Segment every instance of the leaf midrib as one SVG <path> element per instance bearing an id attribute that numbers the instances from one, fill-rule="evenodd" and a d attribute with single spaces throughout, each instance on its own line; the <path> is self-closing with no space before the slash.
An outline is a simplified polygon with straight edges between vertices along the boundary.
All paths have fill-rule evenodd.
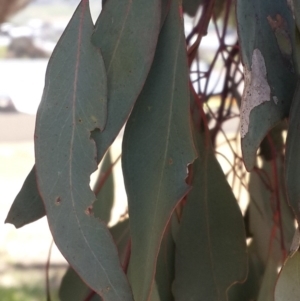
<path id="1" fill-rule="evenodd" d="M 167 155 L 169 147 L 170 136 L 171 130 L 171 125 L 173 114 L 174 94 L 176 78 L 176 73 L 178 65 L 178 59 L 180 44 L 182 38 L 182 34 L 179 34 L 176 50 L 174 67 L 172 75 L 173 75 L 172 80 L 172 85 L 170 101 L 170 109 L 169 111 L 168 122 L 166 140 L 165 149 L 163 157 L 163 161 L 161 173 L 159 179 L 159 185 L 157 195 L 155 199 L 155 208 L 153 217 L 153 221 L 150 234 L 150 241 L 154 241 L 153 237 L 156 232 L 154 227 L 157 223 L 156 221 L 158 208 L 158 204 L 160 199 L 161 191 L 163 184 L 163 176 L 165 172 L 165 168 L 167 160 Z M 151 293 L 154 282 L 154 274 L 152 277 L 150 288 L 147 294 L 147 301 L 151 298 Z M 150 252 L 147 252 L 147 257 L 145 262 L 148 264 L 149 262 Z M 157 264 L 155 261 L 154 266 L 155 270 Z M 161 235 L 159 245 L 162 240 L 162 236 Z M 158 252 L 156 252 L 157 257 Z"/>
<path id="2" fill-rule="evenodd" d="M 76 101 L 77 97 L 78 75 L 80 63 L 81 51 L 82 34 L 82 30 L 84 19 L 84 14 L 87 7 L 88 0 L 84 0 L 81 5 L 82 5 L 82 9 L 81 13 L 78 34 L 78 41 L 76 57 L 76 61 L 74 79 L 73 91 L 72 104 L 72 123 L 73 123 L 71 136 L 70 149 L 70 154 L 69 175 L 70 195 L 74 211 L 74 215 L 83 238 L 91 253 L 101 267 L 106 276 L 107 279 L 111 287 L 115 292 L 121 301 L 121 297 L 118 293 L 118 290 L 115 289 L 110 280 L 107 273 L 102 264 L 98 259 L 98 258 L 92 249 L 84 233 L 77 213 L 75 201 L 73 193 L 73 153 L 74 139 L 76 126 Z"/>

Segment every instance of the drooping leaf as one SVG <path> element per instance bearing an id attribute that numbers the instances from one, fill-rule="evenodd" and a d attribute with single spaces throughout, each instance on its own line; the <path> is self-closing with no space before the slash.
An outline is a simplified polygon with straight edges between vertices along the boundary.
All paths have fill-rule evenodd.
<path id="1" fill-rule="evenodd" d="M 300 188 L 299 184 L 300 168 L 300 142 L 299 137 L 300 133 L 299 129 L 300 123 L 299 117 L 300 111 L 300 102 L 299 104 L 300 96 L 300 86 L 298 85 L 293 101 L 290 112 L 289 127 L 287 136 L 286 149 L 286 160 L 285 162 L 286 166 L 285 170 L 286 174 L 286 184 L 288 199 L 288 201 L 293 210 L 299 225 L 300 221 Z"/>
<path id="2" fill-rule="evenodd" d="M 114 200 L 114 182 L 112 170 L 111 171 L 112 165 L 111 156 L 109 150 L 103 160 L 103 162 L 95 186 L 93 190 L 96 194 L 97 200 L 94 202 L 93 207 L 94 216 L 98 218 L 107 224 L 110 220 L 111 216 L 111 211 L 113 206 Z M 105 181 L 102 185 L 102 183 L 105 178 Z M 96 187 L 101 184 L 101 187 Z M 96 190 L 100 189 L 99 192 Z"/>
<path id="3" fill-rule="evenodd" d="M 135 300 L 143 301 L 149 299 L 154 280 L 157 258 L 164 230 L 176 205 L 189 191 L 189 186 L 184 182 L 187 175 L 187 165 L 192 162 L 195 157 L 189 121 L 189 98 L 188 75 L 186 52 L 182 21 L 179 15 L 178 0 L 173 0 L 169 13 L 161 31 L 153 64 L 145 85 L 140 95 L 126 126 L 123 142 L 123 157 L 122 163 L 125 185 L 128 197 L 132 244 L 132 250 L 129 268 L 130 272 L 129 277 L 134 294 Z"/>
<path id="4" fill-rule="evenodd" d="M 12 205 L 5 221 L 5 223 L 9 223 L 13 224 L 17 229 L 27 224 L 35 221 L 41 218 L 46 214 L 44 205 L 42 200 L 39 194 L 36 183 L 36 178 L 34 168 L 32 168 L 25 181 L 19 193 L 16 197 Z M 95 216 L 100 218 L 103 222 L 108 222 L 110 218 L 110 213 L 113 202 L 114 195 L 113 194 L 113 179 L 112 174 L 107 180 L 107 184 L 105 184 L 103 189 L 99 193 L 100 196 L 97 195 L 97 200 L 94 204 L 94 212 Z M 109 154 L 106 161 L 104 159 L 103 170 L 104 172 L 109 168 L 110 156 Z M 108 201 L 103 201 L 104 199 L 108 199 Z"/>
<path id="5" fill-rule="evenodd" d="M 151 295 L 149 299 L 149 301 L 162 301 L 162 299 L 160 297 L 157 286 L 156 282 L 154 282 Z"/>
<path id="6" fill-rule="evenodd" d="M 171 4 L 172 0 L 161 0 L 161 14 L 160 29 L 161 29 L 169 12 L 169 11 Z"/>
<path id="7" fill-rule="evenodd" d="M 119 261 L 117 251 L 112 238 L 105 224 L 94 218 L 91 206 L 96 197 L 90 188 L 89 183 L 91 174 L 97 167 L 95 142 L 90 138 L 91 131 L 104 128 L 106 119 L 106 109 L 107 87 L 105 67 L 100 52 L 91 42 L 91 36 L 94 30 L 89 8 L 89 1 L 83 0 L 79 5 L 53 53 L 47 68 L 45 86 L 42 100 L 38 110 L 35 134 L 36 173 L 39 191 L 44 202 L 50 228 L 57 246 L 79 276 L 96 292 L 106 300 L 110 301 L 123 300 L 132 301 L 131 291 Z"/>
<path id="8" fill-rule="evenodd" d="M 298 25 L 297 28 L 295 30 L 295 46 L 296 44 L 295 48 L 298 49 L 300 48 L 300 33 Z M 295 65 L 297 69 L 297 73 L 300 74 L 300 55 L 299 51 L 295 51 Z M 296 20 L 297 22 L 297 18 L 296 16 Z M 300 20 L 299 18 L 298 20 Z M 300 10 L 299 11 L 300 13 Z"/>
<path id="9" fill-rule="evenodd" d="M 200 8 L 205 2 L 204 0 L 183 0 L 182 3 L 183 11 L 192 17 L 195 17 Z M 214 0 L 214 9 L 213 7 L 214 12 L 214 16 L 217 20 L 218 19 L 224 7 L 225 1 L 223 0 Z"/>
<path id="10" fill-rule="evenodd" d="M 20 191 L 16 197 L 10 209 L 6 219 L 4 223 L 9 223 L 13 224 L 17 229 L 27 224 L 37 220 L 45 215 L 45 208 L 37 189 L 35 173 L 33 168 L 27 177 Z"/>
<path id="11" fill-rule="evenodd" d="M 261 283 L 262 277 L 264 273 L 264 266 L 256 254 L 255 249 L 253 242 L 248 248 L 248 272 L 246 281 L 243 283 L 237 283 L 231 287 L 228 291 L 228 301 L 250 301 L 257 300 Z"/>
<path id="12" fill-rule="evenodd" d="M 102 0 L 102 9 L 104 6 L 108 0 Z"/>
<path id="13" fill-rule="evenodd" d="M 273 301 L 274 299 L 274 293 L 277 276 L 277 272 L 278 264 L 275 259 L 271 256 L 270 256 L 265 270 L 261 286 L 260 285 L 260 290 L 259 295 L 257 299 L 257 301 Z"/>
<path id="14" fill-rule="evenodd" d="M 195 16 L 197 12 L 199 9 L 200 5 L 204 4 L 203 3 L 203 0 L 184 0 L 182 1 L 183 11 L 192 17 Z"/>
<path id="15" fill-rule="evenodd" d="M 82 301 L 93 292 L 81 279 L 73 269 L 69 267 L 64 276 L 61 283 L 59 291 L 59 296 L 61 301 Z M 126 248 L 129 238 L 129 223 L 128 219 L 117 224 L 109 229 L 113 237 L 115 243 L 118 249 L 119 256 L 122 263 Z M 95 294 L 90 300 L 93 301 L 102 300 L 99 295 Z"/>
<path id="16" fill-rule="evenodd" d="M 161 14 L 161 0 L 140 0 L 136 1 L 128 0 L 123 1 L 115 0 L 109 0 L 105 5 L 96 24 L 95 32 L 92 38 L 92 42 L 101 50 L 104 60 L 107 72 L 108 82 L 108 117 L 106 126 L 103 132 L 95 132 L 94 139 L 97 145 L 97 153 L 98 161 L 100 161 L 107 149 L 115 139 L 128 117 L 137 98 L 144 84 L 152 63 L 155 51 L 158 35 L 160 30 Z"/>
<path id="17" fill-rule="evenodd" d="M 111 228 L 110 227 L 110 231 L 113 237 L 118 250 L 120 260 L 123 264 L 126 254 L 126 252 L 128 244 L 130 237 L 129 220 L 127 219 L 125 220 L 120 222 Z"/>
<path id="18" fill-rule="evenodd" d="M 159 254 L 158 254 L 156 271 L 155 280 L 156 290 L 159 297 L 159 300 L 164 301 L 173 301 L 174 299 L 172 292 L 172 284 L 174 280 L 175 272 L 175 266 L 174 268 L 175 260 L 175 246 L 174 241 L 172 235 L 172 231 L 171 224 L 170 221 L 164 233 L 160 248 Z M 153 289 L 151 301 L 155 301 L 154 295 L 156 294 Z"/>
<path id="19" fill-rule="evenodd" d="M 276 285 L 275 290 L 275 301 L 298 301 L 300 297 L 300 253 L 296 252 L 292 257 L 287 259 L 283 267 L 280 272 Z"/>
<path id="20" fill-rule="evenodd" d="M 295 20 L 298 30 L 300 30 L 300 5 L 299 1 L 295 0 L 292 0 L 291 3 L 292 8 L 295 18 Z"/>
<path id="21" fill-rule="evenodd" d="M 239 0 L 237 3 L 237 20 L 241 52 L 244 66 L 245 81 L 245 85 L 241 109 L 241 132 L 243 157 L 247 170 L 251 170 L 254 166 L 257 150 L 261 142 L 267 133 L 275 124 L 288 115 L 291 102 L 296 85 L 297 76 L 296 67 L 293 62 L 295 53 L 294 28 L 294 21 L 286 0 L 280 0 L 276 1 L 268 0 L 265 1 L 257 0 L 250 1 L 246 0 Z"/>
<path id="22" fill-rule="evenodd" d="M 214 16 L 217 19 L 219 19 L 222 14 L 222 12 L 226 9 L 224 9 L 226 2 L 225 0 L 215 0 L 214 7 L 214 12 L 213 10 Z M 235 20 L 235 15 L 234 18 Z"/>
<path id="23" fill-rule="evenodd" d="M 108 0 L 103 6 L 103 10 L 98 19 L 94 35 L 92 37 L 92 42 L 101 50 L 107 71 L 108 89 L 108 119 L 104 132 L 96 131 L 92 131 L 92 137 L 95 141 L 97 148 L 97 161 L 100 162 L 103 156 L 118 134 L 129 115 L 134 104 L 144 84 L 152 63 L 155 51 L 157 39 L 160 29 L 169 7 L 170 0 L 138 0 L 134 1 L 130 0 L 121 1 L 117 0 Z M 29 191 L 34 191 L 33 197 L 41 202 L 36 187 L 32 190 L 31 186 L 24 185 L 22 188 L 22 195 L 31 193 Z M 15 211 L 21 212 L 21 206 L 26 208 L 27 199 L 23 198 L 19 198 L 18 202 L 15 201 Z M 40 217 L 38 208 L 32 208 L 34 215 L 31 219 L 26 219 L 26 223 L 30 223 Z M 34 184 L 34 172 L 31 172 L 29 176 Z"/>
<path id="24" fill-rule="evenodd" d="M 249 205 L 249 212 L 250 228 L 257 251 L 257 254 L 262 262 L 266 265 L 270 256 L 272 256 L 275 262 L 279 262 L 282 257 L 281 234 L 283 237 L 285 251 L 288 252 L 295 230 L 294 223 L 294 217 L 286 201 L 284 180 L 283 175 L 283 161 L 279 156 L 275 161 L 271 160 L 271 161 L 261 158 L 263 162 L 261 170 L 253 171 L 250 176 L 249 187 L 249 192 L 251 197 Z M 283 234 L 281 231 L 280 223 L 275 221 L 275 216 L 280 214 Z M 276 200 L 276 189 L 278 189 L 279 200 Z M 276 212 L 280 207 L 280 213 Z M 270 243 L 272 243 L 272 247 L 270 251 Z M 277 180 L 274 178 L 278 176 Z"/>
<path id="25" fill-rule="evenodd" d="M 86 299 L 92 292 L 92 290 L 85 284 L 74 270 L 70 267 L 69 267 L 66 272 L 62 279 L 62 280 L 59 291 L 59 295 L 60 301 L 81 301 L 86 300 Z M 102 301 L 101 297 L 99 296 L 100 295 L 94 294 L 90 301 Z"/>
<path id="26" fill-rule="evenodd" d="M 236 200 L 220 166 L 216 159 L 208 136 L 195 130 L 195 139 L 199 156 L 192 165 L 192 183 L 193 189 L 188 194 L 186 203 L 184 206 L 179 228 L 175 241 L 176 249 L 175 280 L 173 284 L 173 292 L 177 301 L 186 300 L 227 301 L 227 290 L 233 283 L 245 281 L 247 274 L 247 264 L 246 241 L 243 218 Z"/>

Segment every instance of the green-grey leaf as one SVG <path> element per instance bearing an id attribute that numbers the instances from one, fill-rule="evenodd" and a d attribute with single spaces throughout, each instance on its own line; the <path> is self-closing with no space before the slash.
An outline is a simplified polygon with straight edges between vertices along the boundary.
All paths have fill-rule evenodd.
<path id="1" fill-rule="evenodd" d="M 286 201 L 284 180 L 283 175 L 283 158 L 278 157 L 275 162 L 265 160 L 262 158 L 263 162 L 261 171 L 253 171 L 250 176 L 249 187 L 249 191 L 251 198 L 249 206 L 249 216 L 250 228 L 257 250 L 257 254 L 262 262 L 266 265 L 270 256 L 277 262 L 281 261 L 283 251 L 281 248 L 281 229 L 275 224 L 274 226 L 274 216 L 277 208 L 275 194 L 275 189 L 278 189 L 280 211 L 280 215 L 283 233 L 282 234 L 284 239 L 285 251 L 288 252 L 295 231 L 293 215 Z M 274 174 L 278 176 L 278 187 L 274 187 Z M 270 252 L 270 239 L 272 239 L 272 247 Z M 273 230 L 275 225 L 276 231 L 274 236 Z M 274 164 L 277 170 L 274 172 Z"/>
<path id="2" fill-rule="evenodd" d="M 290 112 L 289 125 L 286 146 L 286 162 L 285 160 L 286 168 L 286 185 L 287 189 L 288 201 L 294 212 L 296 216 L 299 225 L 300 222 L 300 187 L 299 183 L 300 171 L 300 146 L 299 133 L 300 121 L 299 117 L 300 111 L 300 85 L 298 85 L 293 101 Z"/>
<path id="3" fill-rule="evenodd" d="M 264 273 L 264 266 L 256 254 L 253 242 L 253 240 L 251 244 L 248 248 L 248 271 L 247 280 L 243 283 L 237 283 L 231 287 L 228 291 L 228 301 L 250 301 L 257 300 L 258 295 L 262 277 Z"/>
<path id="4" fill-rule="evenodd" d="M 274 291 L 277 277 L 277 273 L 278 263 L 270 256 L 267 264 L 263 278 L 260 289 L 259 295 L 257 299 L 257 301 L 273 301 L 274 299 Z"/>
<path id="5" fill-rule="evenodd" d="M 164 230 L 178 201 L 182 199 L 189 190 L 189 186 L 184 182 L 187 175 L 187 165 L 193 161 L 195 157 L 189 118 L 189 97 L 188 74 L 186 51 L 183 29 L 183 22 L 179 15 L 178 0 L 173 0 L 169 13 L 161 31 L 153 64 L 144 88 L 139 97 L 128 122 L 126 126 L 123 142 L 123 169 L 125 185 L 128 197 L 132 242 L 132 250 L 130 262 L 130 279 L 135 299 L 141 301 L 147 300 L 150 296 L 155 274 L 157 257 Z"/>
<path id="6" fill-rule="evenodd" d="M 152 63 L 156 47 L 157 40 L 160 29 L 161 17 L 161 0 L 126 0 L 122 1 L 116 0 L 109 0 L 105 5 L 97 22 L 94 34 L 92 40 L 95 45 L 100 48 L 103 56 L 107 72 L 108 84 L 109 89 L 108 94 L 108 117 L 106 126 L 103 132 L 95 132 L 94 139 L 97 145 L 97 153 L 98 161 L 100 161 L 107 149 L 115 139 L 128 117 L 137 98 L 144 84 Z"/>
<path id="7" fill-rule="evenodd" d="M 287 259 L 280 273 L 276 284 L 275 291 L 275 301 L 298 301 L 300 298 L 300 253 L 296 252 L 293 257 Z"/>
<path id="8" fill-rule="evenodd" d="M 73 269 L 69 267 L 64 276 L 61 283 L 59 291 L 59 296 L 61 301 L 82 301 L 90 295 L 92 291 L 81 279 Z M 122 262 L 126 248 L 129 238 L 129 223 L 128 219 L 117 224 L 109 229 L 112 235 L 119 252 L 120 259 Z M 95 294 L 90 301 L 98 301 L 102 300 L 99 295 Z"/>
<path id="9" fill-rule="evenodd" d="M 103 130 L 106 119 L 106 100 L 107 96 L 106 75 L 103 61 L 100 52 L 91 42 L 91 36 L 94 30 L 89 8 L 89 1 L 83 0 L 78 7 L 53 53 L 47 68 L 45 86 L 42 100 L 38 110 L 35 134 L 36 173 L 39 191 L 45 204 L 49 225 L 54 239 L 59 249 L 79 276 L 96 292 L 107 301 L 132 300 L 131 291 L 120 264 L 117 251 L 112 238 L 105 224 L 93 217 L 91 205 L 95 200 L 95 196 L 89 185 L 91 173 L 97 169 L 95 142 L 90 138 L 91 132 L 97 128 Z"/>
<path id="10" fill-rule="evenodd" d="M 183 11 L 186 13 L 191 16 L 195 16 L 200 6 L 201 5 L 203 4 L 203 0 L 184 0 L 182 1 Z"/>
<path id="11" fill-rule="evenodd" d="M 298 30 L 300 30 L 300 2 L 297 0 L 294 0 L 290 1 L 292 8 L 293 13 L 295 18 L 295 20 Z"/>
<path id="12" fill-rule="evenodd" d="M 149 301 L 162 301 L 162 299 L 160 297 L 157 286 L 156 282 L 154 282 L 151 295 L 149 299 Z"/>
<path id="13" fill-rule="evenodd" d="M 17 229 L 27 224 L 35 221 L 41 218 L 46 214 L 44 205 L 42 200 L 39 194 L 36 182 L 35 167 L 33 167 L 26 179 L 19 193 L 16 197 L 12 205 L 5 221 L 5 223 L 9 223 L 13 224 Z M 97 196 L 97 200 L 94 204 L 94 212 L 95 216 L 100 218 L 103 221 L 107 223 L 110 219 L 110 214 L 111 208 L 113 204 L 114 194 L 114 190 L 113 176 L 111 175 L 107 180 L 107 182 Z M 109 153 L 106 161 L 104 159 L 103 168 L 104 173 L 109 167 L 109 163 L 111 160 Z"/>
<path id="14" fill-rule="evenodd" d="M 6 219 L 4 223 L 9 223 L 13 224 L 17 229 L 29 223 L 37 220 L 45 215 L 45 208 L 37 189 L 35 173 L 33 167 L 31 171 L 25 181 L 20 191 L 16 197 L 10 209 Z"/>
<path id="15" fill-rule="evenodd" d="M 108 0 L 102 0 L 102 8 L 103 8 L 107 1 Z"/>
<path id="16" fill-rule="evenodd" d="M 60 301 L 81 301 L 86 300 L 86 299 L 92 292 L 92 290 L 85 284 L 74 270 L 73 270 L 70 266 L 63 277 L 60 287 L 59 291 L 59 295 Z M 101 297 L 99 295 L 95 294 L 91 299 L 88 300 L 92 301 L 102 301 Z"/>
<path id="17" fill-rule="evenodd" d="M 125 0 L 120 2 L 119 0 L 110 0 L 105 2 L 103 9 L 98 19 L 96 28 L 92 40 L 95 45 L 101 49 L 104 61 L 107 68 L 108 88 L 108 119 L 104 132 L 96 131 L 92 131 L 92 138 L 95 140 L 97 148 L 97 161 L 99 163 L 108 148 L 114 140 L 128 117 L 133 106 L 144 84 L 152 63 L 154 55 L 159 32 L 167 11 L 170 0 Z M 36 207 L 41 206 L 41 200 L 36 187 L 29 186 L 25 184 L 22 188 L 22 195 L 32 193 L 37 202 Z M 29 219 L 22 218 L 26 224 L 32 222 L 41 217 L 38 208 L 32 208 L 33 217 Z M 26 207 L 28 200 L 24 198 L 20 198 L 15 203 L 14 211 L 21 212 L 22 208 L 18 209 L 18 207 Z M 35 175 L 32 171 L 29 176 L 34 184 Z"/>
<path id="18" fill-rule="evenodd" d="M 245 280 L 247 273 L 246 241 L 243 218 L 236 200 L 220 166 L 215 157 L 208 134 L 204 135 L 196 131 L 195 136 L 199 157 L 192 165 L 193 178 L 192 183 L 193 188 L 188 195 L 183 211 L 179 229 L 175 239 L 176 251 L 175 278 L 173 285 L 173 292 L 176 300 L 186 300 L 227 301 L 227 290 L 232 284 Z"/>
<path id="19" fill-rule="evenodd" d="M 174 280 L 175 270 L 174 264 L 175 262 L 175 246 L 174 241 L 172 235 L 171 223 L 169 223 L 164 233 L 160 248 L 159 254 L 158 254 L 156 271 L 155 280 L 156 290 L 160 300 L 163 301 L 173 301 L 174 299 L 171 288 L 172 288 L 172 284 Z M 155 291 L 152 291 L 152 296 L 151 301 L 154 301 Z"/>
<path id="20" fill-rule="evenodd" d="M 171 3 L 172 0 L 161 0 L 161 14 L 160 29 L 161 29 L 164 23 L 169 11 Z"/>
<path id="21" fill-rule="evenodd" d="M 110 227 L 110 231 L 113 237 L 118 250 L 120 260 L 123 264 L 126 254 L 126 252 L 127 248 L 130 237 L 129 218 L 125 220 L 120 222 L 111 228 Z"/>
<path id="22" fill-rule="evenodd" d="M 97 200 L 94 202 L 93 207 L 94 216 L 98 218 L 107 224 L 110 220 L 111 216 L 111 211 L 113 206 L 114 200 L 114 184 L 113 173 L 111 169 L 113 162 L 112 164 L 111 158 L 110 151 L 108 151 L 104 158 L 98 177 L 96 181 L 95 188 L 92 190 L 97 193 L 95 189 L 103 179 L 106 175 L 106 173 L 110 173 L 109 174 L 100 190 L 96 196 Z"/>
<path id="23" fill-rule="evenodd" d="M 295 53 L 294 28 L 294 21 L 286 0 L 280 0 L 276 1 L 270 0 L 263 1 L 259 0 L 247 1 L 249 0 L 239 0 L 237 3 L 237 19 L 241 50 L 245 72 L 245 87 L 242 101 L 241 112 L 241 125 L 242 147 L 244 161 L 247 169 L 251 170 L 255 164 L 256 152 L 262 140 L 268 131 L 279 121 L 288 115 L 291 102 L 296 85 L 297 76 L 296 67 L 293 62 Z"/>

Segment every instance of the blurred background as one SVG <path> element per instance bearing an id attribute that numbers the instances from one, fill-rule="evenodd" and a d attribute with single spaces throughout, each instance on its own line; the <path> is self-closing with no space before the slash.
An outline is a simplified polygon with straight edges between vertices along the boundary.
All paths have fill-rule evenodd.
<path id="1" fill-rule="evenodd" d="M 25 301 L 46 300 L 46 267 L 52 238 L 45 218 L 16 230 L 13 225 L 3 223 L 12 203 L 34 163 L 34 152 L 33 137 L 36 113 L 43 91 L 46 67 L 50 56 L 57 42 L 80 0 L 0 0 L 0 257 L 0 301 Z M 217 122 L 211 117 L 209 124 L 210 129 L 218 134 L 213 141 L 218 145 L 216 153 L 231 185 L 235 187 L 235 193 L 242 207 L 247 203 L 247 194 L 244 188 L 247 178 L 240 155 L 238 105 L 243 85 L 241 66 L 239 55 L 236 55 L 237 36 L 234 19 L 234 0 L 232 6 L 224 10 L 228 17 L 225 22 L 210 22 L 208 35 L 203 38 L 196 58 L 191 65 L 191 78 L 196 92 L 207 97 L 205 108 L 209 116 L 218 116 L 220 106 L 229 113 Z M 67 264 L 54 244 L 52 248 L 49 275 L 52 300 L 58 300 L 57 291 L 62 277 L 67 267 Z M 114 168 L 115 192 L 115 210 L 110 225 L 114 224 L 126 210 L 126 196 L 122 176 L 120 159 Z M 187 44 L 193 44 L 197 38 L 192 32 L 197 25 L 201 14 L 201 8 L 196 15 L 184 15 Z M 121 152 L 122 130 L 112 147 L 112 162 L 116 161 Z M 89 0 L 94 21 L 101 10 L 102 0 Z M 230 73 L 233 78 L 230 97 L 224 92 L 230 80 Z M 232 62 L 232 68 L 228 66 L 229 58 Z M 237 173 L 241 181 L 235 181 Z M 235 173 L 229 173 L 235 166 Z M 232 143 L 224 143 L 229 139 Z"/>

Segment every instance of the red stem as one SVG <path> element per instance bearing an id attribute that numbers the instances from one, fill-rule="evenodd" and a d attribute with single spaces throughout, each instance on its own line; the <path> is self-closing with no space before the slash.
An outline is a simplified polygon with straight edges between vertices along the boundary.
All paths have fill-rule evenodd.
<path id="1" fill-rule="evenodd" d="M 124 259 L 123 264 L 122 263 L 124 273 L 127 274 L 127 272 L 129 264 L 131 253 L 131 239 L 129 239 L 126 247 L 126 251 Z"/>
<path id="2" fill-rule="evenodd" d="M 283 225 L 282 226 L 281 206 L 280 201 L 279 182 L 277 164 L 276 160 L 278 156 L 277 155 L 276 149 L 273 141 L 269 133 L 267 137 L 267 138 L 269 143 L 271 147 L 272 157 L 272 166 L 274 185 L 274 191 L 276 203 L 276 210 L 274 214 L 274 218 L 278 225 L 280 232 L 280 241 L 283 259 L 283 262 L 286 257 L 286 252 L 284 240 Z"/>
<path id="3" fill-rule="evenodd" d="M 89 301 L 94 297 L 92 296 L 96 295 L 96 292 L 95 291 L 91 291 L 88 295 L 84 300 L 85 301 Z"/>

